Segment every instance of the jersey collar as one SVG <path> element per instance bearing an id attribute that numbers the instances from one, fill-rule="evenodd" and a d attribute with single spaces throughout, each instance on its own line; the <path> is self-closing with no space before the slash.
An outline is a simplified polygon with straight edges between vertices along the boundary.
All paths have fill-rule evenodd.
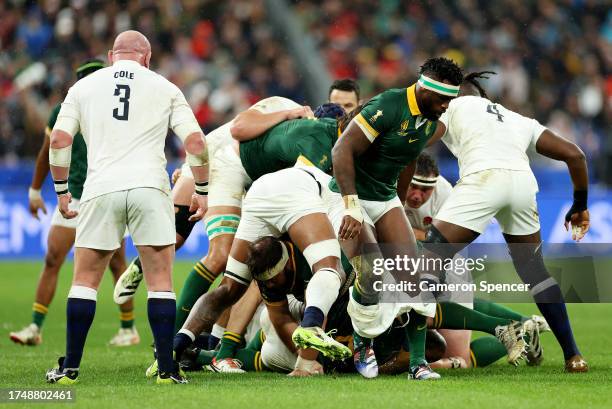
<path id="1" fill-rule="evenodd" d="M 407 95 L 407 99 L 408 105 L 411 115 L 416 116 L 422 115 L 421 114 L 421 112 L 418 106 L 416 98 L 416 83 L 408 87 L 406 91 Z"/>

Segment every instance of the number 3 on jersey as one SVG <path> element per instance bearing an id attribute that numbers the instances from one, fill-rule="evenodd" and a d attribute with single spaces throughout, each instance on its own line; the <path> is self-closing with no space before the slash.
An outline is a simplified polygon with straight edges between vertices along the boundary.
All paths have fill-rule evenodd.
<path id="1" fill-rule="evenodd" d="M 117 84 L 114 93 L 115 96 L 119 96 L 119 102 L 123 104 L 122 108 L 122 112 L 123 113 L 119 114 L 119 108 L 113 109 L 113 117 L 118 120 L 128 120 L 129 110 L 130 87 L 127 85 Z"/>
<path id="2" fill-rule="evenodd" d="M 503 115 L 499 111 L 496 104 L 488 104 L 487 107 L 487 113 L 490 113 L 497 116 L 497 120 L 500 122 L 503 122 Z"/>

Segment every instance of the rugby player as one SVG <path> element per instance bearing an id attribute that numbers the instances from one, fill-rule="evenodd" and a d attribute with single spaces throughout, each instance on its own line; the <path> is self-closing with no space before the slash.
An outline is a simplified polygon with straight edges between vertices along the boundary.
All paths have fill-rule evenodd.
<path id="1" fill-rule="evenodd" d="M 209 243 L 208 254 L 194 265 L 183 285 L 177 304 L 176 332 L 180 329 L 196 300 L 206 292 L 216 277 L 224 271 L 230 249 L 240 218 L 240 209 L 245 188 L 250 182 L 235 151 L 231 146 L 233 142 L 232 134 L 245 138 L 253 138 L 285 120 L 312 117 L 313 113 L 308 106 L 302 106 L 286 98 L 274 96 L 260 101 L 230 121 L 206 135 L 210 161 L 209 207 L 205 221 Z M 185 242 L 195 223 L 191 218 L 188 207 L 189 201 L 194 188 L 193 176 L 188 166 L 184 164 L 173 189 L 177 235 L 177 250 Z M 137 259 L 132 262 L 115 287 L 115 301 L 120 303 L 133 297 L 142 277 L 141 262 Z"/>
<path id="2" fill-rule="evenodd" d="M 193 219 L 202 218 L 207 208 L 208 158 L 204 137 L 192 112 L 181 91 L 166 79 L 148 69 L 151 56 L 151 47 L 146 37 L 137 31 L 124 31 L 116 37 L 108 58 L 112 66 L 101 69 L 75 84 L 68 92 L 51 135 L 49 161 L 61 213 L 65 218 L 74 218 L 78 212 L 68 209 L 71 198 L 67 181 L 74 135 L 81 129 L 87 148 L 89 165 L 80 205 L 80 219 L 77 227 L 74 276 L 67 303 L 67 336 L 66 355 L 58 360 L 58 366 L 48 371 L 46 375 L 47 382 L 68 385 L 76 383 L 86 337 L 94 317 L 98 286 L 112 254 L 118 248 L 127 226 L 140 255 L 148 290 L 148 314 L 159 364 L 157 384 L 187 383 L 172 355 L 172 339 L 175 315 L 175 297 L 172 287 L 171 267 L 174 257 L 175 227 L 164 148 L 168 127 L 184 142 L 188 161 L 194 175 L 196 191 L 192 199 L 192 210 L 197 209 Z"/>
<path id="3" fill-rule="evenodd" d="M 24 345 L 39 345 L 42 341 L 42 326 L 55 293 L 59 271 L 68 253 L 74 244 L 75 234 L 78 218 L 70 219 L 62 218 L 57 206 L 53 213 L 47 240 L 47 250 L 44 261 L 44 266 L 38 282 L 32 316 L 32 323 L 21 330 L 9 334 L 11 341 Z M 49 171 L 49 154 L 50 136 L 62 104 L 57 104 L 53 109 L 48 120 L 44 140 L 37 158 L 32 183 L 28 193 L 30 213 L 38 220 L 38 210 L 46 214 L 46 208 L 41 195 L 41 187 Z M 87 171 L 87 155 L 85 143 L 81 134 L 77 133 L 74 138 L 70 171 L 68 177 L 69 189 L 73 199 L 70 207 L 77 212 Z M 109 344 L 115 346 L 128 346 L 140 343 L 139 335 L 134 325 L 133 303 L 129 301 L 120 305 L 120 328 L 118 333 L 111 339 Z M 120 248 L 112 255 L 109 266 L 115 282 L 126 267 L 124 241 Z M 76 73 L 77 81 L 105 66 L 101 60 L 92 59 L 85 62 L 77 68 Z"/>
<path id="4" fill-rule="evenodd" d="M 253 278 L 246 263 L 250 244 L 262 236 L 271 235 L 277 237 L 286 232 L 304 256 L 312 273 L 312 277 L 305 291 L 307 303 L 301 325 L 292 331 L 291 338 L 300 352 L 301 359 L 295 369 L 297 375 L 307 372 L 316 357 L 310 347 L 334 359 L 342 359 L 350 355 L 350 350 L 335 341 L 322 330 L 324 320 L 338 294 L 346 275 L 340 263 L 340 247 L 328 218 L 328 191 L 323 188 L 331 178 L 314 166 L 300 164 L 295 167 L 264 175 L 254 182 L 244 200 L 243 215 L 232 248 L 224 278 L 219 287 L 199 299 L 183 327 L 175 337 L 174 349 L 177 357 L 195 340 L 195 336 L 211 326 L 216 317 L 210 317 L 215 313 L 219 313 L 243 294 Z M 284 247 L 283 258 L 286 262 L 290 255 Z M 154 363 L 147 373 L 151 376 L 156 370 Z"/>
<path id="5" fill-rule="evenodd" d="M 333 82 L 329 89 L 328 98 L 328 102 L 341 106 L 347 114 L 351 112 L 358 107 L 360 100 L 360 89 L 358 84 L 355 80 L 346 78 L 347 79 L 338 79 Z"/>
<path id="6" fill-rule="evenodd" d="M 418 82 L 406 88 L 388 90 L 378 95 L 368 102 L 343 133 L 333 151 L 334 178 L 330 183 L 331 190 L 342 195 L 345 207 L 345 214 L 338 232 L 340 240 L 358 240 L 364 219 L 370 219 L 375 227 L 379 243 L 393 245 L 393 256 L 400 255 L 414 256 L 416 251 L 415 237 L 403 210 L 403 202 L 407 184 L 412 178 L 416 158 L 436 132 L 438 118 L 446 109 L 453 98 L 457 96 L 463 76 L 461 69 L 451 60 L 444 58 L 433 58 L 426 61 L 421 68 Z M 369 339 L 378 335 L 373 329 L 384 331 L 390 326 L 391 322 L 373 325 L 372 317 L 378 315 L 383 309 L 378 302 L 378 295 L 372 288 L 370 272 L 358 271 L 358 276 L 352 294 L 349 310 L 357 335 L 356 352 L 360 358 L 359 365 L 363 367 L 363 374 L 376 373 L 376 363 Z M 415 379 L 434 379 L 440 377 L 428 367 L 424 356 L 425 316 L 434 316 L 435 303 L 415 305 L 414 321 L 419 330 L 410 336 L 421 338 L 421 347 L 411 352 L 411 371 Z M 398 314 L 382 314 L 392 319 Z M 400 191 L 403 198 L 397 197 Z"/>
<path id="7" fill-rule="evenodd" d="M 580 241 L 589 230 L 589 214 L 587 209 L 588 179 L 585 155 L 578 146 L 557 135 L 534 120 L 520 115 L 490 100 L 478 80 L 491 72 L 469 74 L 461 87 L 461 97 L 454 100 L 441 120 L 442 140 L 458 159 L 461 179 L 434 219 L 425 239 L 426 244 L 437 245 L 432 251 L 438 257 L 448 257 L 460 250 L 479 236 L 494 216 L 498 221 L 507 243 L 516 270 L 523 282 L 530 284 L 532 296 L 562 348 L 567 372 L 587 372 L 588 367 L 575 342 L 560 287 L 549 274 L 543 260 L 536 197 L 538 187 L 526 153 L 532 147 L 540 154 L 566 163 L 573 183 L 574 201 L 565 218 L 565 228 L 572 227 L 572 239 Z"/>

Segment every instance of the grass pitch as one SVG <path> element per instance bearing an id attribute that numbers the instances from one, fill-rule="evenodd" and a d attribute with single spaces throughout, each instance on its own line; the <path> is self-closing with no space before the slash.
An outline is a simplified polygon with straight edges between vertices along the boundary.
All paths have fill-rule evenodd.
<path id="1" fill-rule="evenodd" d="M 570 305 L 569 309 L 578 342 L 592 369 L 588 374 L 564 374 L 561 352 L 550 332 L 543 335 L 545 359 L 541 367 L 512 367 L 501 361 L 487 368 L 441 371 L 443 380 L 429 383 L 410 381 L 404 376 L 382 376 L 369 382 L 356 375 L 330 376 L 307 379 L 294 379 L 272 373 L 237 375 L 232 376 L 204 373 L 189 374 L 190 385 L 158 386 L 144 377 L 144 371 L 152 359 L 149 345 L 152 339 L 146 318 L 146 291 L 139 291 L 136 301 L 136 324 L 142 339 L 140 346 L 125 348 L 112 348 L 106 345 L 119 326 L 118 309 L 112 301 L 112 281 L 109 274 L 105 277 L 99 293 L 95 320 L 89 335 L 81 368 L 80 383 L 75 387 L 76 407 L 128 409 L 197 408 L 280 408 L 295 409 L 424 407 L 457 408 L 612 408 L 612 355 L 609 349 L 612 339 L 612 304 L 594 304 Z M 8 338 L 8 332 L 22 327 L 30 322 L 31 307 L 41 263 L 31 262 L 0 262 L 0 326 L 0 388 L 45 388 L 44 373 L 65 350 L 65 299 L 70 285 L 72 264 L 68 264 L 62 269 L 58 289 L 44 326 L 42 346 L 26 347 L 13 344 Z M 190 264 L 177 262 L 175 269 L 175 291 L 179 290 Z M 529 314 L 538 312 L 535 305 L 516 305 L 512 307 Z M 32 403 L 0 404 L 3 408 L 33 407 Z M 40 406 L 65 407 L 61 404 L 46 404 Z"/>

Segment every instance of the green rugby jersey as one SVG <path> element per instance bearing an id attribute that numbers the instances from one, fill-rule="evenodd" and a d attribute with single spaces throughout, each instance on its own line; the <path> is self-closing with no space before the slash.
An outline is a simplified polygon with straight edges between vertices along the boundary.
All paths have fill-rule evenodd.
<path id="1" fill-rule="evenodd" d="M 320 119 L 298 119 L 285 121 L 273 127 L 257 138 L 241 143 L 239 149 L 241 162 L 250 178 L 254 181 L 263 175 L 294 166 L 298 158 L 307 163 L 327 172 L 331 169 L 331 150 L 338 136 L 338 128 L 336 119 L 324 118 Z"/>
<path id="2" fill-rule="evenodd" d="M 68 182 L 69 191 L 74 199 L 80 199 L 82 194 L 87 172 L 87 148 L 84 139 L 80 132 L 74 136 Z M 61 104 L 57 104 L 53 109 L 50 115 L 47 125 L 46 133 L 50 135 L 61 108 Z"/>
<path id="3" fill-rule="evenodd" d="M 387 90 L 371 99 L 354 119 L 366 136 L 372 142 L 370 147 L 360 156 L 355 158 L 355 186 L 360 199 L 375 201 L 388 201 L 396 195 L 396 188 L 399 175 L 406 166 L 416 159 L 436 130 L 437 122 L 427 120 L 421 113 L 416 100 L 415 89 L 415 84 L 407 88 Z M 329 186 L 332 191 L 339 193 L 340 191 L 334 177 L 330 182 Z"/>

